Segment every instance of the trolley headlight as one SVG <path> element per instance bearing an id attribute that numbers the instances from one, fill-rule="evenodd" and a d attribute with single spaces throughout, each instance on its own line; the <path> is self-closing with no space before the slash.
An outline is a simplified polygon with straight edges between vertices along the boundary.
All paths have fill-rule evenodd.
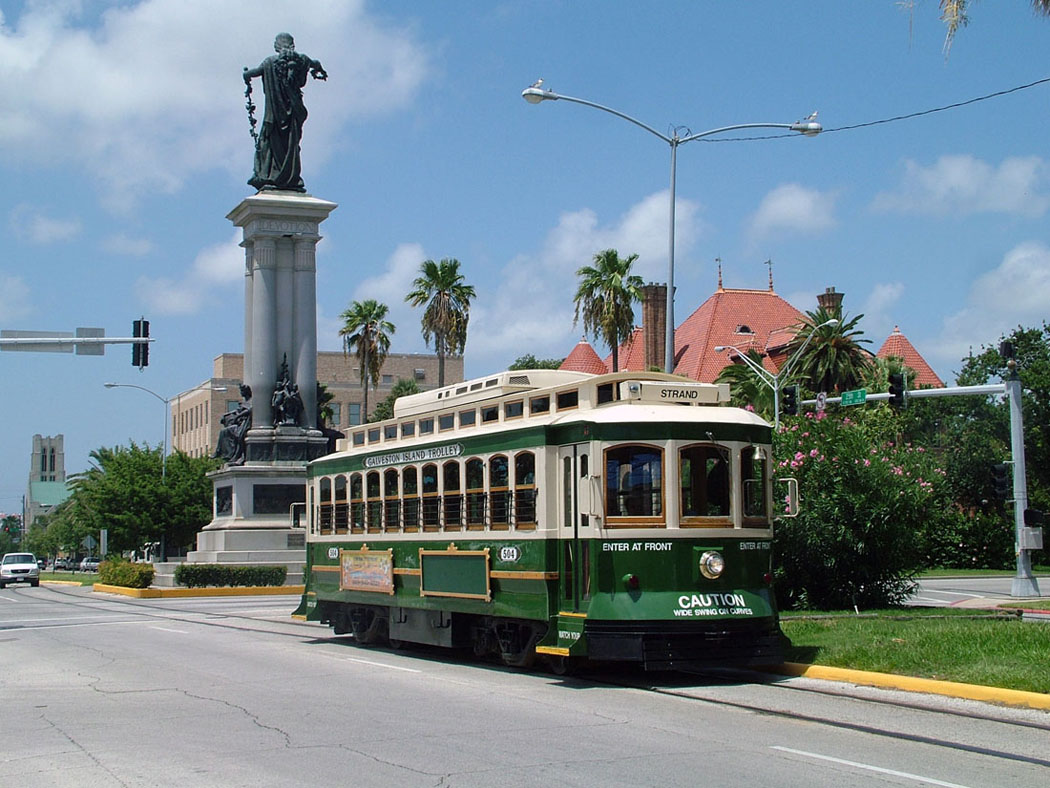
<path id="1" fill-rule="evenodd" d="M 708 579 L 717 579 L 722 573 L 725 567 L 725 562 L 721 553 L 716 551 L 706 551 L 700 556 L 699 563 L 699 568 L 702 575 Z"/>

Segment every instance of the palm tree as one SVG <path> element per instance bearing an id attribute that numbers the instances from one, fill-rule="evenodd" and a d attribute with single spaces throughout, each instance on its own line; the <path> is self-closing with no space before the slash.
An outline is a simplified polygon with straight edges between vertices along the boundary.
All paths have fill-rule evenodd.
<path id="1" fill-rule="evenodd" d="M 941 11 L 941 18 L 947 29 L 944 47 L 945 55 L 949 52 L 955 36 L 960 27 L 965 27 L 969 22 L 967 11 L 971 0 L 938 0 Z M 1044 16 L 1050 16 L 1050 0 L 1031 0 L 1034 12 Z M 911 8 L 910 2 L 907 7 Z"/>
<path id="2" fill-rule="evenodd" d="M 856 327 L 863 314 L 846 321 L 840 309 L 832 312 L 821 306 L 817 310 L 807 312 L 805 317 L 795 327 L 795 336 L 787 348 L 789 358 L 800 350 L 812 332 L 812 338 L 795 362 L 794 376 L 807 382 L 813 392 L 829 392 L 850 390 L 865 377 L 873 356 L 871 352 L 861 347 L 861 343 L 870 343 L 870 339 L 862 338 L 863 332 Z M 833 318 L 837 319 L 838 323 L 823 325 Z"/>
<path id="3" fill-rule="evenodd" d="M 338 334 L 343 338 L 344 355 L 351 352 L 355 354 L 359 362 L 361 382 L 364 390 L 363 411 L 367 419 L 368 409 L 368 384 L 370 378 L 373 388 L 379 387 L 380 371 L 389 351 L 390 337 L 396 330 L 394 325 L 385 319 L 388 312 L 388 306 L 373 299 L 369 299 L 362 302 L 354 301 L 340 316 L 344 323 Z"/>
<path id="4" fill-rule="evenodd" d="M 741 407 L 751 406 L 757 413 L 765 418 L 772 420 L 774 408 L 773 390 L 768 382 L 760 377 L 749 364 L 741 360 L 737 360 L 723 368 L 716 379 L 716 383 L 730 383 L 731 404 Z M 758 367 L 763 368 L 763 357 L 754 347 L 746 351 L 747 358 Z"/>
<path id="5" fill-rule="evenodd" d="M 470 302 L 476 296 L 474 287 L 465 283 L 463 275 L 459 272 L 460 262 L 454 258 L 446 258 L 437 263 L 429 259 L 421 262 L 420 275 L 412 283 L 413 290 L 406 295 L 405 300 L 413 306 L 426 306 L 421 322 L 424 340 L 429 348 L 433 337 L 434 348 L 438 358 L 438 386 L 444 386 L 445 378 L 444 372 L 446 355 L 461 354 L 465 348 L 469 318 Z"/>
<path id="6" fill-rule="evenodd" d="M 581 280 L 574 299 L 575 306 L 574 327 L 582 316 L 584 329 L 599 337 L 611 347 L 613 372 L 618 371 L 618 351 L 620 343 L 631 335 L 634 327 L 633 301 L 641 301 L 640 289 L 644 284 L 642 278 L 629 272 L 638 257 L 637 253 L 621 259 L 616 250 L 608 249 L 593 255 L 594 266 L 582 266 L 575 273 Z"/>

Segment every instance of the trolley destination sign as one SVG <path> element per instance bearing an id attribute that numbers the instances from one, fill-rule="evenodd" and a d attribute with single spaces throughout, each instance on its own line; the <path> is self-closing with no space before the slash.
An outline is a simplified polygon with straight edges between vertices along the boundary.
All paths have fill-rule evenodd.
<path id="1" fill-rule="evenodd" d="M 428 448 L 387 453 L 364 458 L 364 464 L 365 468 L 375 468 L 390 465 L 394 465 L 455 457 L 462 454 L 463 448 L 461 444 L 457 443 Z"/>

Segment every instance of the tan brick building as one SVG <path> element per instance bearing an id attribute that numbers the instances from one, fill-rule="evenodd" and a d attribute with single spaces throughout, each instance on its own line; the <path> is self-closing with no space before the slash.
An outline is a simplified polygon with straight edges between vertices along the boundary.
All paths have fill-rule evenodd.
<path id="1" fill-rule="evenodd" d="M 212 377 L 171 399 L 171 450 L 180 450 L 192 456 L 206 456 L 212 453 L 216 444 L 222 415 L 240 404 L 240 388 L 243 378 L 243 354 L 225 353 L 214 359 Z M 339 351 L 319 351 L 317 359 L 317 378 L 334 397 L 330 405 L 334 416 L 327 426 L 342 431 L 365 420 L 362 408 L 364 399 L 357 358 Z M 414 379 L 421 390 L 436 388 L 438 384 L 438 358 L 432 354 L 396 354 L 390 353 L 383 365 L 378 389 L 369 391 L 369 411 L 390 394 L 391 388 L 400 379 Z M 446 384 L 463 381 L 464 365 L 463 357 L 448 357 L 445 361 Z"/>

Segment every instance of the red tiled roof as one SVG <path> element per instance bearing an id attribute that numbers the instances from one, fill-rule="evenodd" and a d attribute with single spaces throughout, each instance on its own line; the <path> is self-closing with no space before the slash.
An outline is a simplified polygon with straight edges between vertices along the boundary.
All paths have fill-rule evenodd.
<path id="1" fill-rule="evenodd" d="M 618 348 L 618 371 L 644 371 L 644 348 L 643 327 L 635 327 L 630 336 Z M 611 351 L 603 360 L 607 372 L 612 370 L 612 356 Z"/>
<path id="2" fill-rule="evenodd" d="M 886 359 L 892 356 L 903 359 L 904 365 L 915 372 L 914 387 L 935 387 L 939 388 L 945 385 L 896 325 L 893 331 L 876 354 L 877 358 Z"/>
<path id="3" fill-rule="evenodd" d="M 585 339 L 581 339 L 561 364 L 559 369 L 594 374 L 604 374 L 609 371 L 608 367 L 604 364 L 592 347 Z"/>
<path id="4" fill-rule="evenodd" d="M 677 327 L 675 338 L 676 358 L 675 372 L 702 382 L 714 382 L 721 370 L 731 362 L 732 352 L 715 353 L 716 346 L 733 346 L 744 352 L 751 348 L 764 352 L 784 345 L 794 334 L 789 329 L 805 316 L 772 290 L 719 289 Z M 766 366 L 776 373 L 776 364 L 768 356 L 763 359 Z"/>

